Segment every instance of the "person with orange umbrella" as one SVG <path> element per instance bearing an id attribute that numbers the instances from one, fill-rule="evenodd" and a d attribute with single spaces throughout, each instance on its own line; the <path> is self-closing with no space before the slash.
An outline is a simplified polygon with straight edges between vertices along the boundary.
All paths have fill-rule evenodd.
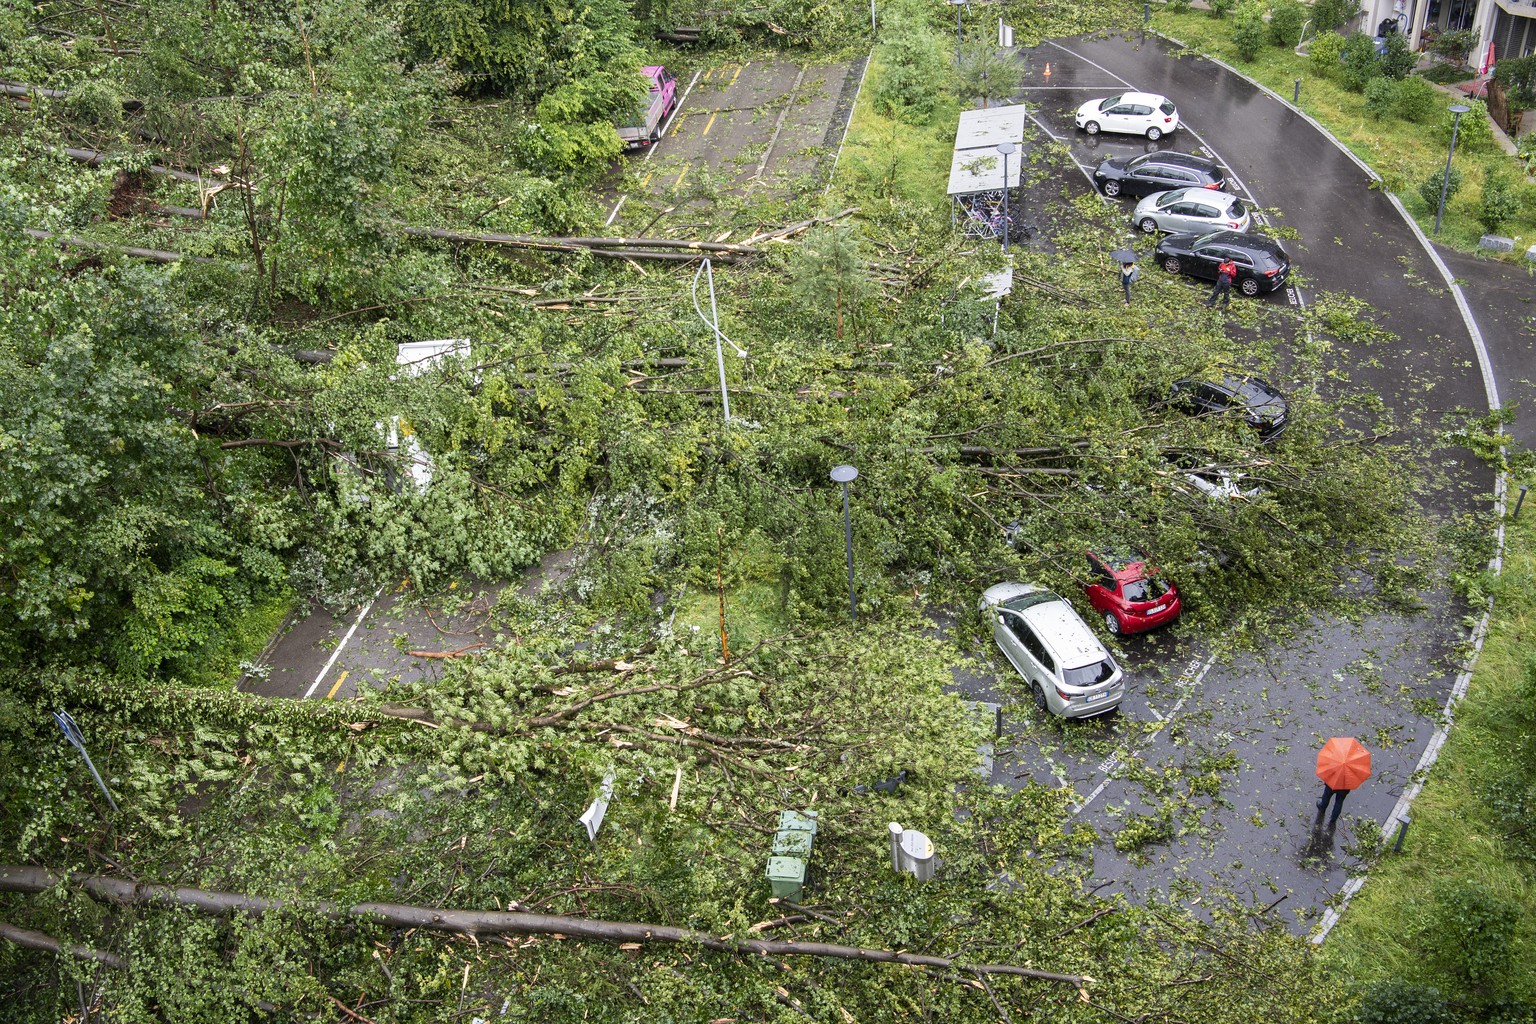
<path id="1" fill-rule="evenodd" d="M 1371 775 L 1371 757 L 1369 751 L 1353 738 L 1334 737 L 1328 740 L 1318 754 L 1315 773 L 1325 786 L 1324 794 L 1317 802 L 1318 818 L 1320 822 L 1331 797 L 1335 801 L 1327 825 L 1329 829 L 1333 829 L 1340 814 L 1344 797 Z"/>

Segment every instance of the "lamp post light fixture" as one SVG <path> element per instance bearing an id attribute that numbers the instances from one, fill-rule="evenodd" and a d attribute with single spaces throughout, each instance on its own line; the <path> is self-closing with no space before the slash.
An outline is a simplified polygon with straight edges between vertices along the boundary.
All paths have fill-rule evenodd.
<path id="1" fill-rule="evenodd" d="M 1448 108 L 1453 115 L 1453 129 L 1445 168 L 1442 178 L 1442 186 L 1435 221 L 1433 233 L 1439 235 L 1443 213 L 1448 191 L 1449 177 L 1456 144 L 1460 116 L 1470 111 L 1470 107 L 1456 103 Z"/>
<path id="2" fill-rule="evenodd" d="M 728 422 L 731 418 L 723 356 L 722 341 L 730 345 L 742 359 L 746 358 L 747 352 L 725 336 L 720 330 L 711 263 L 706 257 L 693 279 L 692 292 L 693 302 L 696 312 L 702 321 L 712 329 L 715 339 L 724 421 Z M 705 275 L 708 281 L 711 315 L 706 318 L 699 305 L 697 290 L 700 275 Z"/>
<path id="3" fill-rule="evenodd" d="M 61 729 L 65 738 L 83 757 L 98 786 L 114 812 L 120 810 L 98 772 L 86 748 L 83 736 L 72 716 L 67 711 L 57 710 L 51 714 Z"/>
<path id="4" fill-rule="evenodd" d="M 854 568 L 848 484 L 859 476 L 858 471 L 854 466 L 843 464 L 833 468 L 829 475 L 832 480 L 841 484 L 842 488 L 848 579 L 849 583 L 850 617 L 851 621 L 856 622 L 856 596 L 854 584 Z"/>
<path id="5" fill-rule="evenodd" d="M 1010 230 L 1009 191 L 1008 157 L 1018 149 L 1012 141 L 1005 141 L 998 144 L 996 148 L 997 152 L 1002 155 L 1003 165 L 1003 209 L 1002 246 L 1004 253 L 1008 251 Z"/>
<path id="6" fill-rule="evenodd" d="M 946 0 L 949 4 L 955 7 L 957 20 L 957 47 L 963 43 L 962 10 L 969 0 Z M 958 59 L 958 50 L 957 52 L 957 61 Z"/>

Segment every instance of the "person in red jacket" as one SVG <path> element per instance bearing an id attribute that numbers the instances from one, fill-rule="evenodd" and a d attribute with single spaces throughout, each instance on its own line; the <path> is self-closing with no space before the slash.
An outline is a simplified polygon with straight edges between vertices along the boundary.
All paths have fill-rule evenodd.
<path id="1" fill-rule="evenodd" d="M 1207 308 L 1213 308 L 1218 298 L 1222 301 L 1223 308 L 1229 308 L 1231 287 L 1237 272 L 1237 267 L 1234 261 L 1229 258 L 1218 264 L 1216 282 L 1206 304 Z"/>

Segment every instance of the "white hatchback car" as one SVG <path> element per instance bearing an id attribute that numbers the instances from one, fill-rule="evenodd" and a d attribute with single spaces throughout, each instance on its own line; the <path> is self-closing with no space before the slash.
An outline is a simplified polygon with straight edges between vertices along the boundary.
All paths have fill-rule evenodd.
<path id="1" fill-rule="evenodd" d="M 1131 220 L 1143 233 L 1152 234 L 1159 232 L 1202 234 L 1219 230 L 1247 231 L 1251 223 L 1251 216 L 1238 198 L 1215 189 L 1199 187 L 1173 190 L 1149 195 L 1139 202 Z"/>
<path id="2" fill-rule="evenodd" d="M 1035 585 L 1011 582 L 994 585 L 982 594 L 978 610 L 999 647 L 1030 686 L 1036 703 L 1041 709 L 1065 718 L 1090 717 L 1110 711 L 1119 706 L 1125 690 L 1123 672 L 1100 641 L 1069 603 L 1055 593 Z"/>
<path id="3" fill-rule="evenodd" d="M 1095 135 L 1102 131 L 1127 134 L 1143 135 L 1150 140 L 1155 141 L 1177 129 L 1180 123 L 1176 106 L 1173 102 L 1158 94 L 1128 92 L 1097 100 L 1091 100 L 1078 107 L 1075 116 L 1076 126 L 1090 135 Z"/>

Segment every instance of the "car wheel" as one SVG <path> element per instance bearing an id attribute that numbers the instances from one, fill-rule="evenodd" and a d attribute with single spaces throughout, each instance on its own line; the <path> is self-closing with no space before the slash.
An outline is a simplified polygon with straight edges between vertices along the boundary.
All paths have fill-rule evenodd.
<path id="1" fill-rule="evenodd" d="M 1243 279 L 1239 284 L 1239 290 L 1246 296 L 1253 296 L 1257 295 L 1260 289 L 1258 281 L 1252 278 Z"/>
<path id="2" fill-rule="evenodd" d="M 1176 274 L 1181 272 L 1181 262 L 1177 257 L 1169 256 L 1163 259 L 1162 264 L 1164 270 L 1169 273 Z"/>
<path id="3" fill-rule="evenodd" d="M 1158 230 L 1158 224 L 1152 217 L 1146 217 L 1141 220 L 1139 224 L 1140 230 L 1147 234 L 1155 234 Z"/>
<path id="4" fill-rule="evenodd" d="M 1100 126 L 1096 121 L 1089 121 L 1084 126 L 1084 131 L 1090 136 L 1099 134 Z"/>
<path id="5" fill-rule="evenodd" d="M 1160 139 L 1163 133 L 1160 129 L 1155 126 L 1148 128 L 1145 136 L 1151 141 L 1156 141 Z"/>
<path id="6" fill-rule="evenodd" d="M 1118 617 L 1111 611 L 1106 611 L 1103 616 L 1106 628 L 1113 635 L 1118 636 L 1122 634 L 1122 628 Z"/>
<path id="7" fill-rule="evenodd" d="M 1119 182 L 1113 181 L 1106 181 L 1103 186 L 1103 194 L 1109 197 L 1118 197 L 1121 191 L 1121 186 Z"/>
<path id="8" fill-rule="evenodd" d="M 1043 712 L 1049 714 L 1049 709 L 1048 701 L 1042 688 L 1038 683 L 1032 683 L 1032 690 L 1034 701 L 1038 709 Z"/>

